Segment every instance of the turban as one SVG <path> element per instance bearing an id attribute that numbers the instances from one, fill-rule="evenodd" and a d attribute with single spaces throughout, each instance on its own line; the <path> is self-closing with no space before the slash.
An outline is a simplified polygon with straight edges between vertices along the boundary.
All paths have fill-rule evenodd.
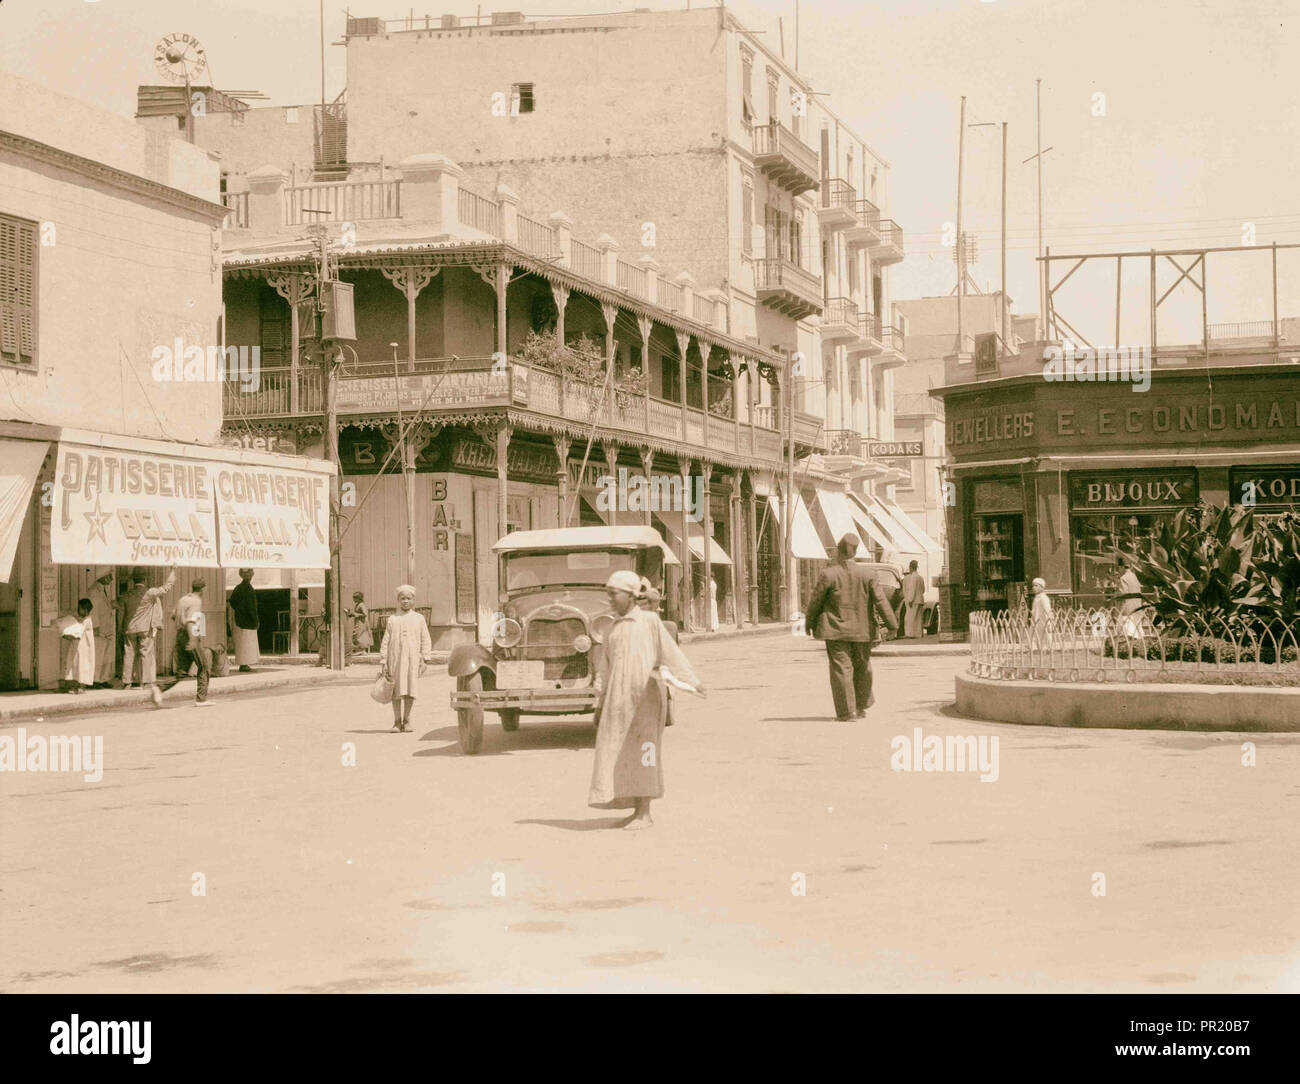
<path id="1" fill-rule="evenodd" d="M 407 584 L 398 586 L 396 594 L 400 595 L 404 593 L 409 593 L 413 598 L 416 594 L 416 590 L 414 586 Z"/>
<path id="2" fill-rule="evenodd" d="M 641 587 L 640 577 L 634 572 L 627 570 L 620 570 L 611 574 L 606 583 L 607 588 L 620 590 L 634 597 L 640 593 Z"/>
<path id="3" fill-rule="evenodd" d="M 1033 588 L 1045 590 L 1046 586 L 1045 579 L 1038 577 L 1033 579 L 1032 584 Z"/>

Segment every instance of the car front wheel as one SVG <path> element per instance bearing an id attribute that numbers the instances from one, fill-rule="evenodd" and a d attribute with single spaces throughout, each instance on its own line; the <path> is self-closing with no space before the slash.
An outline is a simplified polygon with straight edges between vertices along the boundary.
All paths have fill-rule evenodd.
<path id="1" fill-rule="evenodd" d="M 483 709 L 478 704 L 470 707 L 457 709 L 457 723 L 460 747 L 465 754 L 470 755 L 477 754 L 481 748 L 483 733 Z M 457 690 L 461 692 L 481 693 L 483 686 L 482 672 L 477 670 L 474 674 L 457 677 Z"/>

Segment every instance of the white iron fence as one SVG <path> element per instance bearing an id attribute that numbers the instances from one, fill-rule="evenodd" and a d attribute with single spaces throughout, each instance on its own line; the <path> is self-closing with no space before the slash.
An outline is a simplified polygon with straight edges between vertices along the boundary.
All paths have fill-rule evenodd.
<path id="1" fill-rule="evenodd" d="M 1189 617 L 1173 622 L 1154 619 L 1149 608 L 1126 614 L 1117 608 L 1067 608 L 1056 609 L 1047 619 L 1034 620 L 1026 609 L 995 613 L 981 611 L 970 614 L 971 673 L 981 678 L 1061 682 L 1150 682 L 1288 686 L 1300 685 L 1300 623 L 1267 626 Z"/>

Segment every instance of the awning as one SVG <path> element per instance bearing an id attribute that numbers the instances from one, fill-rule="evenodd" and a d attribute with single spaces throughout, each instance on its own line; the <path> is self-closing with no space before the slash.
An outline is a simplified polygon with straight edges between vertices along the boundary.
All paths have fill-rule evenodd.
<path id="1" fill-rule="evenodd" d="M 255 569 L 252 584 L 255 590 L 290 590 L 292 570 L 280 568 L 274 569 Z M 325 569 L 303 569 L 297 571 L 297 588 L 325 588 Z M 225 569 L 225 588 L 228 592 L 238 585 L 240 580 L 237 568 Z"/>
<path id="2" fill-rule="evenodd" d="M 8 582 L 33 489 L 49 447 L 49 441 L 0 439 L 0 582 Z"/>
<path id="3" fill-rule="evenodd" d="M 925 530 L 911 518 L 909 514 L 895 503 L 883 497 L 877 497 L 878 502 L 888 511 L 892 518 L 920 543 L 924 552 L 939 555 L 943 554 L 943 548 L 931 538 Z"/>
<path id="4" fill-rule="evenodd" d="M 694 558 L 702 562 L 705 554 L 704 546 L 706 539 L 701 525 L 688 520 L 689 540 L 690 550 Z M 723 548 L 714 539 L 707 539 L 709 546 L 709 557 L 712 564 L 719 565 L 730 565 L 732 561 Z M 680 551 L 681 537 L 666 521 L 662 521 L 671 541 L 674 551 Z"/>
<path id="5" fill-rule="evenodd" d="M 59 443 L 51 534 L 51 554 L 56 563 L 88 565 L 183 565 L 193 567 L 328 568 L 329 492 L 333 466 L 321 460 L 118 436 L 66 429 Z"/>
<path id="6" fill-rule="evenodd" d="M 860 533 L 865 532 L 864 538 L 870 538 L 873 543 L 879 546 L 884 550 L 889 550 L 893 548 L 892 542 L 876 525 L 873 519 L 859 504 L 856 500 L 846 499 L 851 516 L 858 527 Z"/>
<path id="7" fill-rule="evenodd" d="M 793 503 L 794 509 L 791 545 L 793 556 L 800 559 L 818 560 L 827 561 L 827 552 L 818 535 L 808 511 L 799 495 L 795 493 Z M 777 524 L 781 523 L 780 499 L 774 495 L 769 495 L 768 500 Z"/>
<path id="8" fill-rule="evenodd" d="M 888 537 L 889 543 L 886 548 L 898 554 L 920 554 L 924 552 L 919 543 L 897 522 L 889 514 L 874 496 L 860 497 L 854 493 L 853 498 L 869 515 L 882 533 Z"/>
<path id="9" fill-rule="evenodd" d="M 824 489 L 818 489 L 817 498 L 836 544 L 844 536 L 851 536 L 858 540 L 857 554 L 861 556 L 869 555 L 862 541 L 850 511 L 848 498 L 843 492 Z"/>

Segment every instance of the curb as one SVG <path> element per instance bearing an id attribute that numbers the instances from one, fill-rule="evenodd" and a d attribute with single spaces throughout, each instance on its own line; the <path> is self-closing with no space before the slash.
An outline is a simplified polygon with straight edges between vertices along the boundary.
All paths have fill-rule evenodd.
<path id="1" fill-rule="evenodd" d="M 746 637 L 760 635 L 782 633 L 789 634 L 789 624 L 776 622 L 753 627 L 720 629 L 715 632 L 683 632 L 680 636 L 680 643 L 685 644 Z"/>
<path id="2" fill-rule="evenodd" d="M 909 657 L 945 657 L 968 656 L 970 652 L 970 644 L 958 642 L 928 645 L 900 643 L 893 641 L 889 641 L 872 649 L 872 658 Z"/>
<path id="3" fill-rule="evenodd" d="M 146 690 L 113 690 L 107 698 L 101 690 L 99 699 L 92 693 L 84 693 L 80 696 L 66 695 L 58 702 L 42 706 L 17 704 L 11 706 L 0 702 L 0 727 L 15 722 L 66 716 L 97 714 L 120 710 L 136 710 L 153 704 Z M 252 692 L 269 692 L 334 682 L 359 684 L 371 682 L 374 677 L 317 667 L 295 667 L 299 672 L 287 675 L 275 674 L 246 676 L 238 685 L 229 684 L 226 678 L 214 678 L 209 687 L 209 698 Z M 164 704 L 192 702 L 194 686 L 186 679 L 162 694 Z"/>
<path id="4" fill-rule="evenodd" d="M 1055 727 L 1238 732 L 1300 732 L 1300 689 L 1164 683 L 1061 683 L 983 678 L 961 672 L 955 678 L 956 710 L 963 716 L 991 722 Z"/>

